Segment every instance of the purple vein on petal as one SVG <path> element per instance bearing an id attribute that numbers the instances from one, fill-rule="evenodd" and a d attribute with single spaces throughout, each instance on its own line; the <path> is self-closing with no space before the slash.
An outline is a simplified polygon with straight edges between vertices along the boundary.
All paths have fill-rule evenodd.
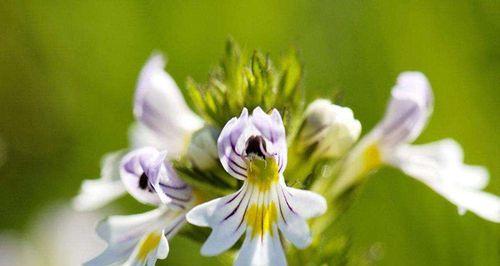
<path id="1" fill-rule="evenodd" d="M 244 212 L 240 221 L 236 229 L 235 228 L 235 232 L 240 228 L 243 223 L 243 222 L 245 219 L 246 214 L 248 209 L 248 207 L 250 204 L 251 196 L 250 196 L 246 204 Z M 251 190 L 250 195 L 252 195 L 254 189 L 252 186 L 252 192 Z"/>
<path id="2" fill-rule="evenodd" d="M 282 194 L 288 207 L 292 212 L 292 213 L 297 214 L 294 209 L 293 209 L 289 203 L 287 198 L 284 192 L 284 190 L 282 187 L 281 192 L 282 190 Z"/>
<path id="3" fill-rule="evenodd" d="M 241 205 L 241 204 L 245 197 L 247 192 L 246 188 L 244 193 L 241 199 L 235 207 L 232 212 L 227 215 L 221 222 L 221 224 L 224 220 L 225 221 L 235 214 L 237 210 L 238 210 Z"/>
<path id="4" fill-rule="evenodd" d="M 276 192 L 278 195 L 277 200 L 278 198 L 278 204 L 281 216 L 282 217 L 285 224 L 287 224 L 286 218 L 285 217 L 283 213 L 282 206 L 282 200 L 280 198 L 278 190 L 279 190 L 279 188 L 277 185 L 276 190 L 277 190 Z"/>
<path id="5" fill-rule="evenodd" d="M 236 198 L 238 197 L 238 195 L 243 191 L 241 190 L 239 191 L 229 200 L 224 204 L 226 205 L 230 203 Z"/>
<path id="6" fill-rule="evenodd" d="M 239 168 L 244 171 L 248 170 L 247 169 L 236 162 L 233 158 L 229 157 L 227 158 L 229 158 L 229 162 L 233 164 Z"/>
<path id="7" fill-rule="evenodd" d="M 168 230 L 170 231 L 168 231 L 163 235 L 168 238 L 171 233 L 179 226 L 185 221 L 184 214 L 181 219 L 181 216 L 179 220 L 179 221 L 176 222 L 173 227 Z"/>

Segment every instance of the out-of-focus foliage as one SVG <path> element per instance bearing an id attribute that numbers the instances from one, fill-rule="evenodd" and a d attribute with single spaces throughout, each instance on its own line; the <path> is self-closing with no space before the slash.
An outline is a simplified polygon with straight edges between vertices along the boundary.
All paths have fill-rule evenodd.
<path id="1" fill-rule="evenodd" d="M 127 129 L 132 119 L 131 102 L 138 71 L 153 50 L 163 50 L 169 58 L 167 69 L 183 89 L 188 76 L 201 83 L 208 79 L 208 71 L 224 53 L 224 42 L 230 35 L 246 48 L 269 51 L 275 61 L 288 51 L 290 45 L 300 49 L 300 61 L 305 63 L 303 83 L 309 100 L 320 95 L 338 97 L 343 104 L 351 107 L 367 132 L 382 116 L 390 89 L 397 74 L 404 70 L 421 70 L 429 77 L 436 96 L 436 107 L 431 123 L 418 142 L 426 142 L 449 136 L 457 138 L 467 153 L 466 162 L 488 166 L 492 177 L 488 190 L 500 195 L 500 139 L 498 132 L 500 113 L 498 106 L 500 77 L 498 73 L 500 66 L 500 4 L 496 1 L 235 1 L 130 1 L 7 1 L 0 3 L 0 136 L 5 144 L 6 161 L 0 169 L 1 230 L 12 229 L 23 230 L 43 207 L 51 201 L 68 199 L 77 192 L 82 179 L 99 175 L 99 158 L 106 152 L 126 147 Z M 500 226 L 482 220 L 469 213 L 460 218 L 453 206 L 421 184 L 390 169 L 384 169 L 367 183 L 342 224 L 354 234 L 350 244 L 357 255 L 351 262 L 356 265 L 374 262 L 383 265 L 498 265 L 500 258 Z M 171 244 L 171 253 L 165 263 L 176 265 L 199 264 L 198 246 L 178 237 Z M 135 207 L 129 198 L 121 203 Z M 204 261 L 217 264 L 217 258 Z"/>

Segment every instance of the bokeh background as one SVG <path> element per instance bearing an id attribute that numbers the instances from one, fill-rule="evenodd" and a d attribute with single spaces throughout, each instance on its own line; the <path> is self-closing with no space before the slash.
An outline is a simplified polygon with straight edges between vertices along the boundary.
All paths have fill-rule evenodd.
<path id="1" fill-rule="evenodd" d="M 342 91 L 341 103 L 351 107 L 367 132 L 383 114 L 391 87 L 398 73 L 405 70 L 421 70 L 427 74 L 434 88 L 436 103 L 433 117 L 427 129 L 417 142 L 422 143 L 450 136 L 459 141 L 466 151 L 466 162 L 488 166 L 491 173 L 490 192 L 500 195 L 500 107 L 500 2 L 495 0 L 459 1 L 350 1 L 189 1 L 37 1 L 7 0 L 0 3 L 0 159 L 0 231 L 31 239 L 39 217 L 49 206 L 68 203 L 78 190 L 81 180 L 98 176 L 100 155 L 127 146 L 127 129 L 132 119 L 132 96 L 138 72 L 153 50 L 165 51 L 169 60 L 167 69 L 182 88 L 188 75 L 199 81 L 206 80 L 208 70 L 218 62 L 223 53 L 225 40 L 230 36 L 247 48 L 270 52 L 275 60 L 291 46 L 299 48 L 305 67 L 304 85 L 310 99 L 319 96 L 332 96 L 335 91 Z M 353 233 L 353 248 L 379 265 L 500 265 L 500 226 L 483 220 L 469 213 L 459 217 L 455 207 L 423 185 L 392 169 L 382 169 L 370 180 L 348 214 L 348 224 Z M 218 259 L 200 260 L 197 244 L 178 238 L 173 241 L 169 258 L 163 262 L 172 265 L 216 265 Z M 75 243 L 67 243 L 65 247 L 71 250 Z M 81 229 L 79 234 L 91 234 Z"/>

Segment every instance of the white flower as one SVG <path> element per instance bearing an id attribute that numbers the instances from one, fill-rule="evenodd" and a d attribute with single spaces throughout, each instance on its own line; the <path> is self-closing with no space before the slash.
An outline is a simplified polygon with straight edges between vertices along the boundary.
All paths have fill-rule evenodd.
<path id="1" fill-rule="evenodd" d="M 282 173 L 285 169 L 287 161 L 287 146 L 284 126 L 279 111 L 273 110 L 270 116 L 263 112 L 260 108 L 256 108 L 250 117 L 246 108 L 238 118 L 233 118 L 225 125 L 218 139 L 218 148 L 220 160 L 226 171 L 236 178 L 244 181 L 240 190 L 233 194 L 213 200 L 195 207 L 187 215 L 187 220 L 194 225 L 212 227 L 212 232 L 202 248 L 201 253 L 207 256 L 217 255 L 233 246 L 246 230 L 245 239 L 235 263 L 237 265 L 286 265 L 286 260 L 278 230 L 290 241 L 299 248 L 306 248 L 312 240 L 306 219 L 318 216 L 326 211 L 326 202 L 323 197 L 311 192 L 287 187 Z"/>
<path id="2" fill-rule="evenodd" d="M 125 263 L 125 265 L 154 265 L 157 259 L 164 259 L 168 254 L 169 248 L 167 239 L 173 236 L 185 222 L 185 214 L 193 205 L 193 198 L 190 187 L 182 181 L 179 178 L 169 162 L 165 160 L 166 153 L 162 153 L 151 147 L 147 147 L 130 152 L 124 156 L 120 164 L 121 179 L 127 191 L 140 202 L 158 206 L 158 208 L 142 214 L 122 216 L 113 216 L 100 223 L 97 229 L 98 235 L 108 243 L 108 247 L 97 257 L 90 261 L 85 265 L 108 265 L 116 263 Z"/>
<path id="3" fill-rule="evenodd" d="M 299 143 L 306 146 L 316 145 L 314 152 L 320 156 L 331 158 L 338 158 L 344 155 L 347 151 L 358 139 L 361 132 L 361 123 L 355 119 L 352 110 L 346 107 L 342 107 L 331 103 L 331 101 L 324 99 L 318 99 L 311 103 L 307 108 L 305 112 L 305 119 L 299 137 Z"/>
<path id="4" fill-rule="evenodd" d="M 404 72 L 398 78 L 397 84 L 392 91 L 392 97 L 385 115 L 381 122 L 354 148 L 345 165 L 344 171 L 339 181 L 343 181 L 361 176 L 383 164 L 388 164 L 401 169 L 408 175 L 413 177 L 422 182 L 457 206 L 461 214 L 468 210 L 485 219 L 496 222 L 500 222 L 500 197 L 481 191 L 488 182 L 488 172 L 484 167 L 464 165 L 463 160 L 463 153 L 459 144 L 452 140 L 447 139 L 424 145 L 410 145 L 419 135 L 425 126 L 432 112 L 433 104 L 433 98 L 430 86 L 425 76 L 418 72 Z"/>
<path id="5" fill-rule="evenodd" d="M 203 121 L 189 109 L 179 89 L 174 81 L 164 69 L 165 61 L 161 54 L 153 54 L 141 71 L 137 85 L 134 106 L 134 112 L 137 122 L 132 126 L 130 134 L 133 149 L 149 146 L 168 151 L 167 159 L 177 159 L 185 154 L 192 133 L 200 129 L 203 125 Z M 94 180 L 84 180 L 79 194 L 74 201 L 74 207 L 79 210 L 91 210 L 96 209 L 123 195 L 126 191 L 120 179 L 118 164 L 125 152 L 121 151 L 108 154 L 103 158 L 101 166 L 101 178 Z"/>
<path id="6" fill-rule="evenodd" d="M 84 264 L 85 265 L 114 265 L 119 263 L 123 265 L 154 265 L 157 259 L 163 259 L 167 257 L 169 251 L 169 247 L 167 239 L 171 238 L 181 227 L 185 222 L 185 212 L 169 209 L 166 207 L 161 207 L 142 214 L 119 216 L 112 216 L 98 225 L 97 234 L 108 243 L 108 247 L 97 257 Z"/>

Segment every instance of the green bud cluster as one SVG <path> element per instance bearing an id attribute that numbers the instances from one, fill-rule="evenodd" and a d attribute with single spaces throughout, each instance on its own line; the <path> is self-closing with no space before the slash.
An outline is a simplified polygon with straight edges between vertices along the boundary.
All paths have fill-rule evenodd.
<path id="1" fill-rule="evenodd" d="M 295 50 L 291 50 L 286 56 L 282 58 L 277 67 L 273 64 L 269 56 L 257 51 L 249 52 L 240 48 L 234 41 L 229 40 L 226 45 L 225 54 L 219 66 L 210 72 L 208 82 L 204 84 L 197 83 L 192 79 L 188 79 L 187 86 L 187 95 L 196 111 L 200 115 L 209 123 L 216 128 L 222 128 L 229 119 L 239 115 L 244 106 L 252 111 L 257 105 L 267 112 L 273 108 L 280 110 L 286 127 L 289 131 L 299 118 L 304 106 L 304 94 L 301 88 L 302 67 L 299 61 Z"/>

